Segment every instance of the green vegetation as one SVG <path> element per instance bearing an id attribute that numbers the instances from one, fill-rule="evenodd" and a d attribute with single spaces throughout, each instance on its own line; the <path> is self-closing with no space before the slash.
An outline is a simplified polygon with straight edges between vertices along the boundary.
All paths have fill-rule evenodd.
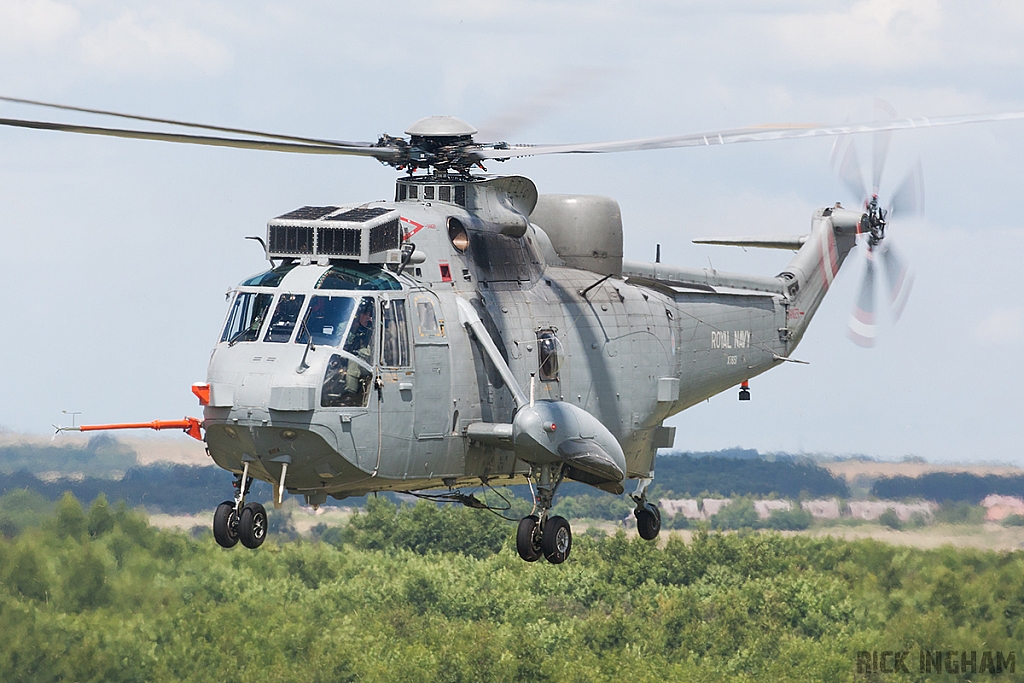
<path id="1" fill-rule="evenodd" d="M 510 545 L 513 527 L 482 511 L 426 505 L 397 508 L 381 498 L 326 542 L 269 540 L 259 551 L 219 549 L 208 532 L 199 538 L 150 528 L 140 514 L 97 498 L 85 511 L 72 496 L 64 496 L 53 509 L 0 543 L 0 680 L 7 681 L 488 681 L 854 681 L 856 651 L 931 648 L 1015 650 L 1024 634 L 1024 554 L 897 548 L 874 542 L 755 533 L 721 534 L 698 531 L 690 544 L 673 537 L 660 546 L 621 535 L 577 534 L 572 558 L 562 566 L 522 563 Z M 916 667 L 911 675 L 887 674 L 886 681 L 915 680 Z M 334 528 L 320 529 L 325 541 Z"/>
<path id="2" fill-rule="evenodd" d="M 0 446 L 0 474 L 8 475 L 18 472 L 26 472 L 34 475 L 49 472 L 71 473 L 100 478 L 122 475 L 127 469 L 137 466 L 136 454 L 131 448 L 107 435 L 99 435 L 90 438 L 84 446 L 73 446 L 56 443 L 46 446 L 27 444 L 16 444 Z"/>
<path id="3" fill-rule="evenodd" d="M 988 495 L 993 494 L 1024 497 L 1024 475 L 1004 476 L 990 474 L 985 476 L 964 472 L 930 472 L 917 477 L 900 476 L 878 479 L 871 488 L 871 494 L 879 498 L 890 499 L 919 498 L 941 502 L 950 501 L 978 504 Z"/>
<path id="4" fill-rule="evenodd" d="M 790 510 L 776 510 L 765 520 L 760 519 L 754 507 L 753 499 L 746 497 L 734 501 L 725 507 L 719 512 L 711 517 L 710 522 L 712 528 L 719 530 L 759 529 L 784 530 L 800 530 L 807 529 L 814 521 L 810 513 L 797 506 Z"/>
<path id="5" fill-rule="evenodd" d="M 657 457 L 655 468 L 658 490 L 674 492 L 676 497 L 694 497 L 706 492 L 726 496 L 766 496 L 773 494 L 788 498 L 830 496 L 849 497 L 850 493 L 845 481 L 832 475 L 829 471 L 815 464 L 788 460 L 770 461 L 752 457 L 736 458 L 681 454 Z"/>

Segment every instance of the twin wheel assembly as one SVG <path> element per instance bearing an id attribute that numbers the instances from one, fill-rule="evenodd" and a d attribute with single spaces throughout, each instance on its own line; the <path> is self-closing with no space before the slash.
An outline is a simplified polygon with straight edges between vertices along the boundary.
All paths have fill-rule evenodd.
<path id="1" fill-rule="evenodd" d="M 267 514 L 264 507 L 258 503 L 248 503 L 241 507 L 241 512 L 237 510 L 235 502 L 225 501 L 219 505 L 214 515 L 213 528 L 215 540 L 224 548 L 231 548 L 241 541 L 242 545 L 251 549 L 258 548 L 266 538 L 267 530 Z"/>
<path id="2" fill-rule="evenodd" d="M 233 485 L 237 491 L 234 500 L 221 503 L 217 508 L 214 515 L 213 526 L 214 537 L 218 544 L 225 548 L 232 548 L 240 541 L 246 548 L 255 549 L 262 545 L 266 537 L 268 529 L 268 518 L 264 506 L 258 503 L 245 503 L 244 498 L 248 494 L 253 478 L 248 476 L 248 463 L 246 463 L 243 473 L 237 477 Z"/>

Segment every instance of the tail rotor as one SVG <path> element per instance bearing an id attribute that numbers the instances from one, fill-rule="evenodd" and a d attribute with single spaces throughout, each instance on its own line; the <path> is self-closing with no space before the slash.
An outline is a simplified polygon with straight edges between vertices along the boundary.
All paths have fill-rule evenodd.
<path id="1" fill-rule="evenodd" d="M 907 303 L 914 278 L 905 260 L 893 246 L 887 231 L 890 219 L 898 215 L 902 217 L 921 213 L 924 205 L 922 165 L 919 160 L 892 194 L 887 209 L 880 202 L 880 188 L 888 154 L 890 131 L 875 132 L 872 142 L 872 193 L 867 193 L 854 141 L 850 139 L 838 165 L 840 142 L 833 153 L 834 168 L 840 180 L 856 196 L 863 199 L 864 213 L 858 226 L 859 242 L 865 246 L 866 264 L 859 293 L 849 321 L 848 337 L 860 346 L 869 347 L 874 345 L 877 336 L 878 318 L 876 311 L 875 279 L 879 276 L 884 278 L 889 301 L 890 314 L 894 322 L 899 320 Z M 895 113 L 891 106 L 881 101 L 876 101 L 876 106 L 894 118 Z"/>

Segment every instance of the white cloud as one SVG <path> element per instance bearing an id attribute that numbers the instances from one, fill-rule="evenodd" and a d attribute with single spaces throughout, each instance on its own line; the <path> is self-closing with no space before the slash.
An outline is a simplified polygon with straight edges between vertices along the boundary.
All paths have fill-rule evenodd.
<path id="1" fill-rule="evenodd" d="M 79 12 L 73 7 L 66 4 L 49 0 L 4 0 L 0 5 L 0 51 L 10 53 L 33 48 L 47 47 L 74 31 L 79 22 Z"/>
<path id="2" fill-rule="evenodd" d="M 178 68 L 209 73 L 218 73 L 226 69 L 232 62 L 231 54 L 225 45 L 199 29 L 187 26 L 174 19 L 151 19 L 139 17 L 134 12 L 127 12 L 91 28 L 80 38 L 83 56 L 92 65 L 121 72 L 140 72 Z"/>
<path id="3" fill-rule="evenodd" d="M 1024 336 L 1024 311 L 1020 308 L 1013 309 L 999 309 L 986 316 L 977 326 L 975 333 L 975 339 L 985 346 L 998 346 L 1018 343 Z"/>

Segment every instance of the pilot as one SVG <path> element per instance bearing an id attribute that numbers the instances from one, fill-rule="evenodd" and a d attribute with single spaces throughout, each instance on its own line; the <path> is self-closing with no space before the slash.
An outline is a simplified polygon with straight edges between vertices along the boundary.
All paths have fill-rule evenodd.
<path id="1" fill-rule="evenodd" d="M 371 357 L 374 325 L 373 316 L 373 305 L 371 299 L 364 298 L 359 307 L 345 346 L 346 350 L 368 363 Z"/>

